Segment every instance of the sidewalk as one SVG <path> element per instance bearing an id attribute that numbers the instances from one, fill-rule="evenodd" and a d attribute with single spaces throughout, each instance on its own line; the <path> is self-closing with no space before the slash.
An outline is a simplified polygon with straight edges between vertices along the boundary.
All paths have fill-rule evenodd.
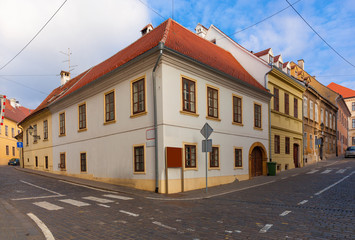
<path id="1" fill-rule="evenodd" d="M 124 186 L 116 185 L 97 181 L 84 179 L 42 171 L 17 167 L 15 169 L 24 172 L 43 176 L 65 181 L 90 187 L 132 195 L 154 200 L 194 200 L 210 198 L 227 194 L 233 192 L 241 191 L 247 189 L 269 184 L 283 178 L 298 174 L 304 173 L 312 169 L 319 167 L 324 167 L 344 158 L 339 157 L 337 158 L 329 159 L 301 168 L 297 168 L 285 171 L 279 172 L 274 176 L 262 176 L 256 177 L 250 180 L 240 181 L 242 182 L 236 181 L 232 183 L 213 187 L 209 187 L 207 193 L 206 192 L 205 188 L 191 191 L 173 194 L 158 194 L 153 192 L 136 189 Z"/>

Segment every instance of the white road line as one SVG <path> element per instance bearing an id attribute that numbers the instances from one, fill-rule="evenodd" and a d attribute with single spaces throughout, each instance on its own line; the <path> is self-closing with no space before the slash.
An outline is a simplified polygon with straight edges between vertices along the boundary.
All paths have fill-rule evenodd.
<path id="1" fill-rule="evenodd" d="M 313 195 L 319 195 L 333 187 L 343 181 L 349 177 L 353 174 L 355 173 L 355 171 L 354 171 L 348 175 L 347 176 L 343 178 L 331 185 L 316 193 Z"/>
<path id="2" fill-rule="evenodd" d="M 57 195 L 61 195 L 61 194 L 50 190 L 36 185 L 32 184 L 22 180 L 20 180 L 21 182 L 37 188 L 44 190 Z"/>
<path id="3" fill-rule="evenodd" d="M 328 170 L 324 170 L 324 171 L 320 173 L 322 174 L 326 174 L 331 172 L 333 170 L 331 169 L 326 169 Z"/>
<path id="4" fill-rule="evenodd" d="M 165 228 L 171 230 L 175 230 L 176 232 L 177 229 L 173 227 L 168 226 L 156 221 L 153 221 L 155 222 L 151 222 L 154 224 Z"/>
<path id="5" fill-rule="evenodd" d="M 35 215 L 31 213 L 26 214 L 35 222 L 42 231 L 46 239 L 47 240 L 55 240 L 55 239 L 51 232 L 45 224 Z"/>
<path id="6" fill-rule="evenodd" d="M 292 212 L 293 211 L 285 211 L 278 216 L 285 216 Z"/>
<path id="7" fill-rule="evenodd" d="M 110 206 L 103 204 L 96 204 L 98 205 L 106 208 L 110 208 Z"/>
<path id="8" fill-rule="evenodd" d="M 348 169 L 341 169 L 336 172 L 337 173 L 343 173 Z"/>
<path id="9" fill-rule="evenodd" d="M 87 197 L 83 197 L 83 199 L 94 201 L 101 203 L 111 203 L 115 201 L 111 200 L 102 198 L 92 197 L 94 196 L 89 196 Z"/>
<path id="10" fill-rule="evenodd" d="M 300 174 L 295 174 L 293 175 L 291 176 L 293 177 L 298 176 Z"/>
<path id="11" fill-rule="evenodd" d="M 299 201 L 298 205 L 302 205 L 308 202 L 308 200 L 304 200 L 300 202 Z"/>
<path id="12" fill-rule="evenodd" d="M 82 187 L 98 191 L 109 193 L 116 193 L 118 192 L 107 190 L 105 190 L 97 188 L 84 185 L 70 182 L 63 180 L 58 180 L 58 181 L 69 184 Z"/>
<path id="13" fill-rule="evenodd" d="M 137 214 L 129 212 L 122 210 L 118 211 L 120 212 L 131 216 L 137 217 L 140 215 L 138 214 Z"/>
<path id="14" fill-rule="evenodd" d="M 258 232 L 261 233 L 265 233 L 274 225 L 272 224 L 267 224 Z"/>
<path id="15" fill-rule="evenodd" d="M 59 206 L 58 206 L 54 204 L 49 203 L 49 202 L 44 201 L 42 202 L 37 202 L 33 203 L 33 204 L 46 209 L 51 211 L 54 210 L 59 210 L 64 208 Z"/>
<path id="16" fill-rule="evenodd" d="M 284 177 L 282 178 L 280 179 L 282 180 L 287 179 L 289 177 Z"/>
<path id="17" fill-rule="evenodd" d="M 88 206 L 91 204 L 83 202 L 71 199 L 62 199 L 58 201 L 64 202 L 78 207 L 86 206 Z"/>
<path id="18" fill-rule="evenodd" d="M 122 196 L 116 195 L 109 194 L 105 195 L 102 196 L 106 197 L 113 198 L 115 199 L 126 200 L 132 200 L 133 198 Z"/>
<path id="19" fill-rule="evenodd" d="M 313 170 L 307 173 L 305 174 L 315 174 L 313 173 L 320 171 L 318 170 Z"/>
<path id="20" fill-rule="evenodd" d="M 49 198 L 62 197 L 66 195 L 50 195 L 48 196 L 32 197 L 22 198 L 12 199 L 10 199 L 14 201 L 25 200 L 31 200 L 38 199 Z"/>

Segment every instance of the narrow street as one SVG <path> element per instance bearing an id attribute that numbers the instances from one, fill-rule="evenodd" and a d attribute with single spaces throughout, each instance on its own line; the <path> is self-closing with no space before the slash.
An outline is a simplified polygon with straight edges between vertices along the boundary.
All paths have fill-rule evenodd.
<path id="1" fill-rule="evenodd" d="M 13 210 L 8 211 L 23 217 L 23 222 L 18 222 L 17 228 L 13 229 L 17 234 L 15 239 L 45 239 L 33 219 L 33 215 L 41 220 L 55 239 L 354 239 L 355 230 L 355 159 L 338 159 L 280 173 L 274 177 L 264 177 L 254 180 L 232 184 L 228 191 L 203 198 L 193 192 L 172 197 L 159 195 L 155 198 L 99 189 L 57 179 L 26 173 L 7 166 L 0 167 L 0 202 Z M 2 224 L 0 228 L 0 239 L 9 239 L 10 235 Z M 0 221 L 4 222 L 4 217 L 0 217 Z M 243 183 L 245 187 L 238 187 Z M 25 232 L 22 226 L 27 227 Z"/>

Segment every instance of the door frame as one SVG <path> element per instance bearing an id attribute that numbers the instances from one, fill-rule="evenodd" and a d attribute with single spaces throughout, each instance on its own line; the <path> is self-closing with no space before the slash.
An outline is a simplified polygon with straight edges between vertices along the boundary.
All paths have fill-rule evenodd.
<path id="1" fill-rule="evenodd" d="M 266 176 L 267 174 L 267 152 L 265 147 L 262 143 L 258 142 L 256 142 L 250 147 L 249 152 L 248 158 L 249 164 L 249 179 L 253 178 L 252 177 L 251 175 L 252 157 L 252 151 L 253 151 L 255 147 L 260 147 L 262 155 L 262 175 Z"/>

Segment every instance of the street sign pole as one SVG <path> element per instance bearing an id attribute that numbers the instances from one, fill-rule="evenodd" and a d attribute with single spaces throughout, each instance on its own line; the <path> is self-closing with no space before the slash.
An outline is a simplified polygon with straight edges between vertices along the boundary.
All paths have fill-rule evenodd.
<path id="1" fill-rule="evenodd" d="M 208 190 L 208 163 L 207 154 L 212 151 L 212 140 L 208 140 L 208 138 L 211 134 L 214 131 L 208 123 L 205 123 L 205 124 L 201 130 L 200 133 L 205 137 L 204 144 L 202 140 L 202 146 L 206 147 L 205 148 L 204 150 L 203 148 L 203 152 L 205 152 L 205 157 L 206 167 L 205 165 L 206 171 L 206 194 Z"/>
<path id="2" fill-rule="evenodd" d="M 208 191 L 208 170 L 207 163 L 208 165 L 207 152 L 208 154 L 207 149 L 207 141 L 208 143 L 207 139 L 209 138 L 205 138 L 205 150 L 206 150 L 205 154 L 206 168 L 205 166 L 206 171 L 205 169 L 206 173 L 206 194 Z M 205 128 L 205 136 L 207 136 L 207 128 Z"/>

